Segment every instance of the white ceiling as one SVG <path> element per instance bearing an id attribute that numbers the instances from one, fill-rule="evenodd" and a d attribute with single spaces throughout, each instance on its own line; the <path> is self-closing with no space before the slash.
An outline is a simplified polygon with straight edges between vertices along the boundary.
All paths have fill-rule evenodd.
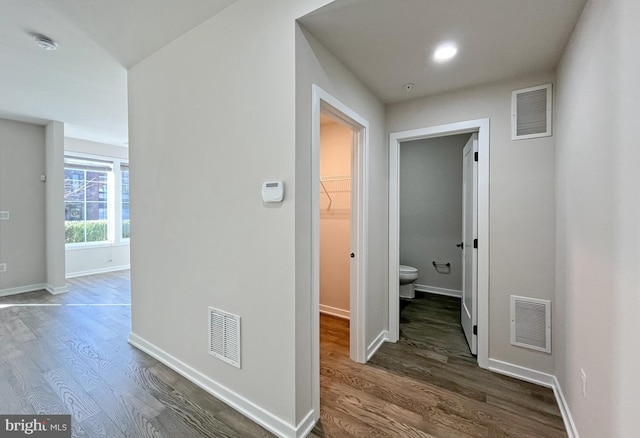
<path id="1" fill-rule="evenodd" d="M 555 67 L 582 8 L 586 0 L 338 0 L 301 19 L 302 24 L 384 101 L 389 103 L 514 76 L 522 73 Z M 39 123 L 56 120 L 65 122 L 66 136 L 119 145 L 127 145 L 127 69 L 228 6 L 236 0 L 0 0 L 0 117 Z M 436 65 L 430 59 L 430 51 L 442 40 L 454 40 L 460 45 L 459 56 L 447 65 Z M 58 51 L 48 52 L 37 47 L 30 36 L 34 33 L 44 34 L 59 42 Z M 404 92 L 402 85 L 408 82 L 416 83 L 412 93 Z"/>
<path id="2" fill-rule="evenodd" d="M 584 6 L 586 0 L 338 0 L 300 19 L 303 26 L 372 90 L 386 104 L 474 85 L 506 79 L 525 73 L 555 68 Z M 447 64 L 438 64 L 431 60 L 432 51 L 439 43 L 453 40 L 459 47 L 458 56 Z M 416 84 L 411 92 L 406 92 L 402 86 L 407 83 Z"/>
<path id="3" fill-rule="evenodd" d="M 128 142 L 127 121 L 127 69 L 228 6 L 236 0 L 111 0 L 107 1 L 87 0 L 0 0 L 0 117 L 38 123 L 54 120 L 65 122 L 65 135 L 111 144 L 124 145 Z M 41 33 L 57 41 L 59 45 L 57 51 L 49 52 L 38 48 L 32 40 L 32 33 Z"/>

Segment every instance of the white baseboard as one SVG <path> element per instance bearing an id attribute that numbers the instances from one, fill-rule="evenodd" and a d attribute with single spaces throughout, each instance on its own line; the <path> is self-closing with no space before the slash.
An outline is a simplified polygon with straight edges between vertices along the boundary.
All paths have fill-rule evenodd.
<path id="1" fill-rule="evenodd" d="M 502 374 L 522 380 L 543 386 L 548 387 L 552 389 L 556 398 L 563 420 L 569 438 L 580 438 L 560 385 L 557 379 L 554 375 L 549 374 L 490 358 L 488 369 L 494 372 Z"/>
<path id="2" fill-rule="evenodd" d="M 299 424 L 295 426 L 278 417 L 238 394 L 171 355 L 149 342 L 134 333 L 130 333 L 128 342 L 135 347 L 148 354 L 175 371 L 212 395 L 230 406 L 278 436 L 285 438 L 294 438 L 303 437 L 302 433 L 312 428 L 312 423 L 315 424 L 313 411 L 307 414 Z"/>
<path id="3" fill-rule="evenodd" d="M 66 273 L 65 278 L 73 278 L 83 276 L 92 275 L 117 271 L 130 269 L 130 265 L 121 265 L 119 266 L 115 266 L 103 268 L 89 270 Z"/>
<path id="4" fill-rule="evenodd" d="M 573 419 L 566 400 L 563 393 L 562 389 L 556 377 L 554 375 L 554 383 L 553 390 L 559 406 L 567 432 L 569 438 L 579 438 L 579 434 L 575 423 Z"/>
<path id="5" fill-rule="evenodd" d="M 338 308 L 333 307 L 320 304 L 319 309 L 320 313 L 322 313 L 349 320 L 350 318 L 350 312 L 349 310 L 345 310 Z"/>
<path id="6" fill-rule="evenodd" d="M 0 289 L 0 297 L 14 295 L 23 293 L 36 291 L 43 290 L 47 290 L 47 284 L 36 284 L 32 285 L 2 289 Z"/>
<path id="7" fill-rule="evenodd" d="M 462 297 L 462 291 L 458 290 L 443 288 L 432 286 L 419 284 L 415 284 L 415 291 L 441 295 L 455 297 L 459 298 Z"/>
<path id="8" fill-rule="evenodd" d="M 366 359 L 368 362 L 371 358 L 385 341 L 389 340 L 389 331 L 382 331 L 371 344 L 367 348 L 366 355 Z"/>
<path id="9" fill-rule="evenodd" d="M 296 438 L 303 438 L 307 436 L 311 432 L 315 426 L 317 422 L 317 417 L 314 413 L 313 408 L 305 417 L 296 427 Z"/>
<path id="10" fill-rule="evenodd" d="M 56 295 L 68 292 L 68 288 L 66 285 L 57 287 L 55 287 L 52 285 L 46 284 L 45 288 L 50 294 L 55 295 Z"/>

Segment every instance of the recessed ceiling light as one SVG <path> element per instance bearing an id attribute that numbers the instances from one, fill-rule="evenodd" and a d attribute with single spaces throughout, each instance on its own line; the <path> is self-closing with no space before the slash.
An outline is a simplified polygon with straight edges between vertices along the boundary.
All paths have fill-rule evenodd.
<path id="1" fill-rule="evenodd" d="M 455 44 L 451 43 L 446 43 L 437 47 L 434 53 L 433 58 L 436 62 L 443 62 L 452 59 L 456 55 L 458 50 Z"/>
<path id="2" fill-rule="evenodd" d="M 33 34 L 33 39 L 38 46 L 43 49 L 52 51 L 57 49 L 57 43 L 52 39 L 46 36 L 39 34 L 35 34 L 34 36 Z"/>

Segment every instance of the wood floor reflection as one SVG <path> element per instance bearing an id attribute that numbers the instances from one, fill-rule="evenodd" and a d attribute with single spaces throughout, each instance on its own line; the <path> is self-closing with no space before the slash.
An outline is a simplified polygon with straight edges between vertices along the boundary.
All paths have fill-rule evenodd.
<path id="1" fill-rule="evenodd" d="M 325 315 L 321 315 L 321 420 L 314 430 L 312 437 L 440 437 L 444 438 L 487 437 L 532 437 L 547 438 L 567 436 L 552 390 L 480 369 L 468 348 L 459 324 L 460 299 L 433 295 L 425 295 L 406 303 L 401 313 L 401 335 L 398 343 L 385 343 L 366 366 L 349 361 L 349 332 L 348 321 Z"/>

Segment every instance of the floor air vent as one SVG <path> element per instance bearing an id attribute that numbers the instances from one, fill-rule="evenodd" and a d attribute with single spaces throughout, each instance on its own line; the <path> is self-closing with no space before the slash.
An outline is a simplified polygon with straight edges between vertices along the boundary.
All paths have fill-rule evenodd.
<path id="1" fill-rule="evenodd" d="M 552 86 L 550 84 L 513 91 L 512 96 L 512 140 L 516 140 L 540 137 L 551 136 L 552 104 Z"/>
<path id="2" fill-rule="evenodd" d="M 549 353 L 551 352 L 551 322 L 550 301 L 511 295 L 511 344 L 532 349 Z"/>
<path id="3" fill-rule="evenodd" d="M 238 368 L 241 368 L 240 355 L 240 317 L 209 306 L 209 354 Z"/>

